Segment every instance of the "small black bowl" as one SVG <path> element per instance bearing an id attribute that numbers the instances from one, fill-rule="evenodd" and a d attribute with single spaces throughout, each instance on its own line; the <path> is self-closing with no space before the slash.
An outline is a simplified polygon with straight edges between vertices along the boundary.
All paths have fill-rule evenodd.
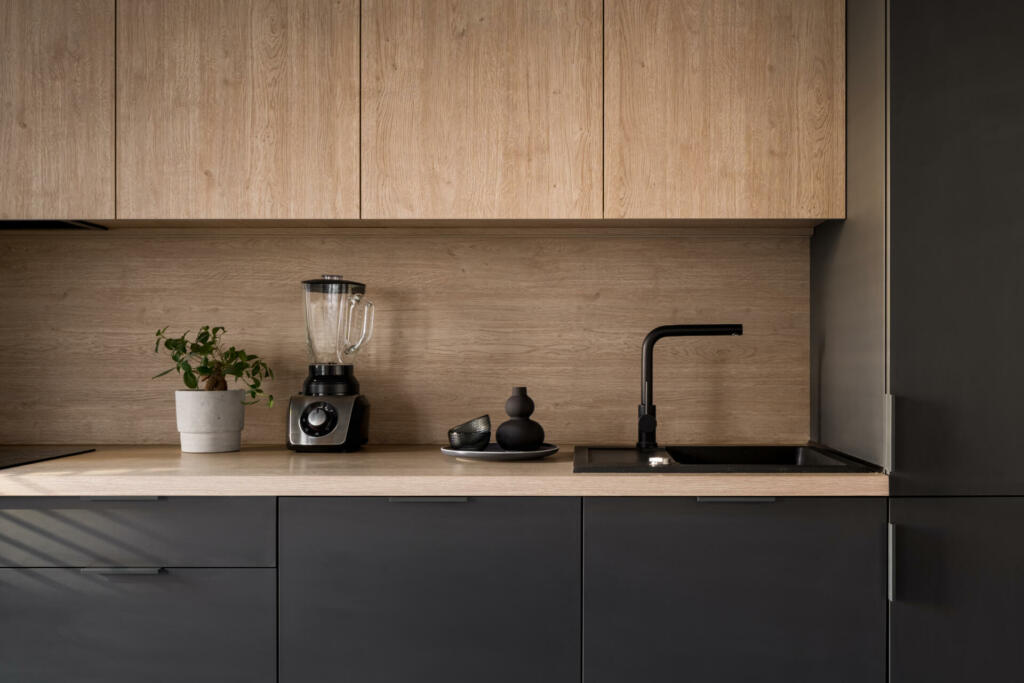
<path id="1" fill-rule="evenodd" d="M 482 450 L 490 443 L 491 428 L 489 415 L 484 415 L 452 428 L 448 431 L 449 442 L 452 448 L 460 450 Z"/>

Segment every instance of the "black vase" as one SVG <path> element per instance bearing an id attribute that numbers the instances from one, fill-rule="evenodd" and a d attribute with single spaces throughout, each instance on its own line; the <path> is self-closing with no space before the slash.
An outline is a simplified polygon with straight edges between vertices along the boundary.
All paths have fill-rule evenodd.
<path id="1" fill-rule="evenodd" d="M 505 450 L 516 451 L 526 451 L 538 449 L 544 442 L 544 431 L 540 424 L 528 418 L 534 412 L 534 402 L 527 394 L 527 387 L 515 387 L 513 395 L 506 401 L 505 410 L 511 419 L 501 424 L 496 433 L 496 439 L 500 447 Z"/>

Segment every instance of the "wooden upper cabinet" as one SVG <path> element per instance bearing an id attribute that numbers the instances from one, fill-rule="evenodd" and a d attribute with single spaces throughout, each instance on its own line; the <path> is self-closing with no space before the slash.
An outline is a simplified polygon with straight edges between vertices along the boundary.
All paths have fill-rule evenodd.
<path id="1" fill-rule="evenodd" d="M 601 218 L 601 90 L 602 0 L 362 0 L 362 184 L 363 218 Z"/>
<path id="2" fill-rule="evenodd" d="M 605 218 L 842 218 L 845 210 L 845 0 L 605 0 Z"/>
<path id="3" fill-rule="evenodd" d="M 359 54 L 359 0 L 118 0 L 117 88 L 117 218 L 191 218 L 357 218 L 359 214 L 358 140 Z"/>
<path id="4" fill-rule="evenodd" d="M 0 0 L 0 219 L 108 219 L 114 217 L 114 0 Z"/>

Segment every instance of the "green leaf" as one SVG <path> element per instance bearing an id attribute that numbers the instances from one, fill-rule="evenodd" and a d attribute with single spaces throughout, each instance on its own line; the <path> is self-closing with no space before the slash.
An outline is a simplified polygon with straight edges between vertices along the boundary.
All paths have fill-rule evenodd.
<path id="1" fill-rule="evenodd" d="M 168 338 L 166 334 L 167 326 L 156 331 L 154 351 L 159 352 L 161 345 L 168 351 L 175 365 L 154 377 L 160 377 L 176 369 L 189 389 L 199 388 L 200 380 L 207 382 L 213 377 L 234 378 L 236 382 L 240 379 L 245 383 L 247 395 L 253 399 L 250 403 L 256 403 L 264 394 L 261 380 L 275 376 L 270 367 L 257 355 L 248 353 L 232 345 L 226 349 L 220 348 L 220 336 L 227 330 L 222 326 L 203 325 L 190 340 L 191 329 L 178 336 Z M 267 396 L 268 407 L 273 404 L 273 396 Z"/>

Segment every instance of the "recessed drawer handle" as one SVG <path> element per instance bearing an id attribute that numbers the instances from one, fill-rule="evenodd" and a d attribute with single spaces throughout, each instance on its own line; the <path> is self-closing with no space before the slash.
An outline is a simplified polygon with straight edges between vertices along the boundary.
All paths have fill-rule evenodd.
<path id="1" fill-rule="evenodd" d="M 81 496 L 80 500 L 90 502 L 138 502 L 157 501 L 161 500 L 161 496 Z"/>
<path id="2" fill-rule="evenodd" d="M 388 497 L 388 503 L 465 503 L 469 502 L 469 497 L 449 496 L 404 496 L 400 497 Z"/>
<path id="3" fill-rule="evenodd" d="M 698 503 L 772 503 L 776 502 L 776 498 L 767 496 L 700 496 L 696 498 Z"/>
<path id="4" fill-rule="evenodd" d="M 164 568 L 156 567 L 109 567 L 105 568 L 81 568 L 79 571 L 83 574 L 88 574 L 106 576 L 130 576 L 135 575 L 139 576 L 148 575 L 158 575 L 167 573 Z"/>

